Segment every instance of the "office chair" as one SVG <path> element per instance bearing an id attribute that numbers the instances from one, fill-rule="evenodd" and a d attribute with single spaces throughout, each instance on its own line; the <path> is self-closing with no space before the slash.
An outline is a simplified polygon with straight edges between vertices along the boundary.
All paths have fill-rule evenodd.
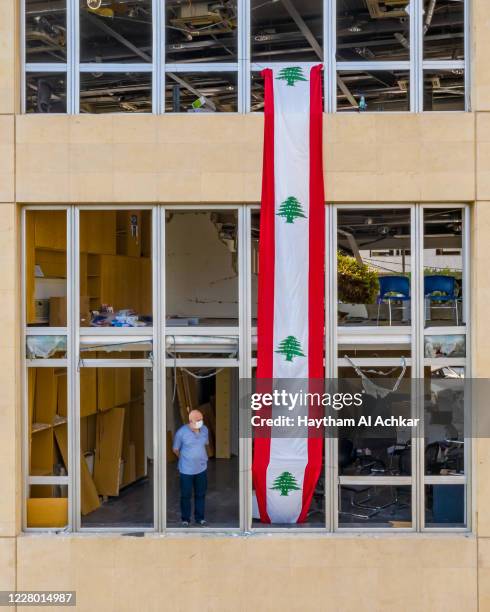
<path id="1" fill-rule="evenodd" d="M 455 313 L 456 325 L 459 325 L 458 302 L 458 297 L 456 294 L 456 280 L 454 277 L 442 275 L 430 275 L 424 277 L 424 297 L 426 301 L 426 320 L 430 319 L 430 307 L 433 302 L 453 302 L 453 305 L 439 306 L 441 308 L 453 308 Z"/>
<path id="2" fill-rule="evenodd" d="M 383 302 L 387 300 L 389 311 L 389 324 L 391 327 L 392 321 L 392 301 L 400 301 L 405 302 L 410 301 L 410 282 L 407 276 L 379 276 L 379 294 L 377 298 L 378 309 L 377 314 L 377 325 L 379 325 L 379 321 L 380 307 Z"/>

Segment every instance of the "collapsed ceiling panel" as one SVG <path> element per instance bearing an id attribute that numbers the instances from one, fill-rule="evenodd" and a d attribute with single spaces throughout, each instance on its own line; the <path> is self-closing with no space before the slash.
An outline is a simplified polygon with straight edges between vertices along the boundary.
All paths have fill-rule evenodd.
<path id="1" fill-rule="evenodd" d="M 408 9 L 409 5 L 408 0 L 337 0 L 337 61 L 374 61 L 378 60 L 391 61 L 404 61 L 409 60 L 409 44 L 410 18 Z"/>
<path id="2" fill-rule="evenodd" d="M 66 62 L 67 58 L 66 50 L 67 46 L 66 13 L 66 0 L 25 0 L 26 29 L 25 33 L 26 45 L 26 61 L 30 63 L 50 62 L 51 63 Z"/>
<path id="3" fill-rule="evenodd" d="M 323 32 L 323 0 L 251 0 L 251 39 L 252 61 L 260 63 L 274 61 L 316 61 L 322 58 Z"/>
<path id="4" fill-rule="evenodd" d="M 80 62 L 105 62 L 118 63 L 151 62 L 152 52 L 152 0 L 80 0 Z"/>
<path id="5" fill-rule="evenodd" d="M 152 73 L 81 73 L 80 78 L 80 113 L 143 112 L 151 112 L 152 108 Z"/>
<path id="6" fill-rule="evenodd" d="M 236 0 L 223 0 L 215 2 L 180 0 L 166 0 L 166 63 L 213 62 L 237 62 L 237 46 L 238 16 Z"/>

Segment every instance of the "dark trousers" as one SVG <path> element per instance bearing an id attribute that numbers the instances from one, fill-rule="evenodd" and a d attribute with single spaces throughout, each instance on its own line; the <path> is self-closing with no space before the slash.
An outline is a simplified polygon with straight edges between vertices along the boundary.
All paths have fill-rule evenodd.
<path id="1" fill-rule="evenodd" d="M 190 522 L 191 516 L 191 504 L 192 490 L 194 489 L 195 506 L 194 511 L 196 523 L 204 519 L 205 509 L 205 497 L 207 489 L 207 469 L 197 475 L 189 475 L 180 473 L 181 507 L 181 515 L 182 521 Z"/>

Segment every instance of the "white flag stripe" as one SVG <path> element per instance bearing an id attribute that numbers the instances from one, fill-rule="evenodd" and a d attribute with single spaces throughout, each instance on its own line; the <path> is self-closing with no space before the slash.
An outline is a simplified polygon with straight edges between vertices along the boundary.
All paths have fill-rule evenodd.
<path id="1" fill-rule="evenodd" d="M 274 293 L 274 342 L 273 373 L 274 379 L 308 379 L 308 323 L 309 215 L 309 153 L 310 87 L 309 74 L 304 74 L 304 80 L 296 80 L 292 86 L 285 80 L 279 78 L 281 70 L 276 68 L 273 72 L 274 84 L 274 148 L 275 198 L 275 260 Z M 267 513 L 273 523 L 293 523 L 297 521 L 302 508 L 304 474 L 308 459 L 308 440 L 304 437 L 294 438 L 294 430 L 290 427 L 287 438 L 278 438 L 271 432 L 270 458 L 267 474 Z M 282 205 L 290 198 L 296 198 L 305 217 L 296 217 L 292 223 L 279 214 Z M 298 341 L 300 355 L 294 355 L 289 361 L 283 353 L 277 352 L 282 341 L 292 336 Z M 286 494 L 277 488 L 277 480 L 285 473 L 292 475 L 295 488 L 288 490 Z"/>

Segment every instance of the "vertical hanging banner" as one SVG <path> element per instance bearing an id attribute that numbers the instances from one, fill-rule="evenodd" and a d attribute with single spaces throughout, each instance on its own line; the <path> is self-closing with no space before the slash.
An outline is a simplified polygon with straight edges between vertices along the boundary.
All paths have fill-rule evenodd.
<path id="1" fill-rule="evenodd" d="M 265 82 L 265 122 L 259 254 L 257 386 L 263 393 L 273 380 L 301 381 L 312 388 L 313 380 L 324 379 L 323 351 L 324 343 L 324 275 L 325 219 L 322 150 L 322 65 L 308 69 L 296 66 L 264 70 L 262 74 Z M 308 431 L 283 437 L 274 435 L 274 426 L 270 426 L 267 435 L 254 436 L 253 481 L 261 521 L 267 523 L 300 523 L 305 521 L 316 484 L 322 468 L 323 438 L 308 435 Z M 267 409 L 262 407 L 262 414 L 267 417 Z"/>

